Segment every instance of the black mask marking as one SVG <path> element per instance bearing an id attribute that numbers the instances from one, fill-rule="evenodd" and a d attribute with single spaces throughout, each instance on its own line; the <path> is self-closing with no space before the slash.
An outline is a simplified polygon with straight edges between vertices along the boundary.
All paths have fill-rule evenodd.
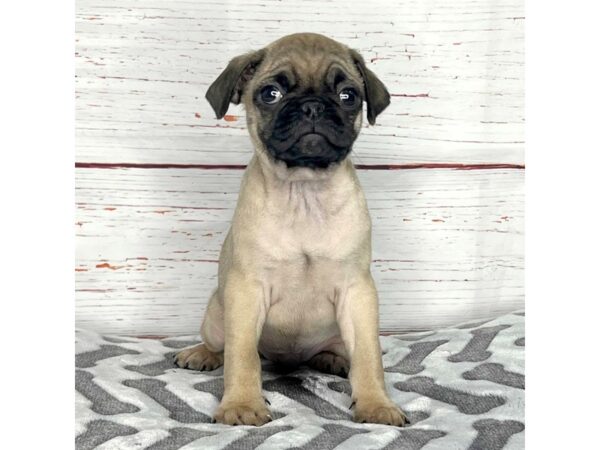
<path id="1" fill-rule="evenodd" d="M 254 98 L 264 119 L 265 126 L 259 135 L 270 155 L 276 160 L 285 162 L 288 167 L 306 167 L 316 169 L 326 168 L 332 164 L 342 161 L 350 153 L 352 145 L 358 134 L 354 129 L 354 122 L 358 113 L 362 111 L 362 103 L 360 99 L 351 107 L 341 105 L 338 94 L 328 93 L 316 94 L 311 90 L 307 90 L 300 94 L 289 93 L 275 106 L 262 105 L 259 98 Z"/>

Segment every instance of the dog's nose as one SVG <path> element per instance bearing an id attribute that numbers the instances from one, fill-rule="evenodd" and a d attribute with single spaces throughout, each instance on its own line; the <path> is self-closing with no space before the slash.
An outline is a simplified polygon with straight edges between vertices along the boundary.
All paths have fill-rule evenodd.
<path id="1" fill-rule="evenodd" d="M 323 115 L 325 107 L 321 102 L 315 101 L 308 101 L 303 104 L 301 108 L 305 115 L 311 120 L 316 121 Z"/>

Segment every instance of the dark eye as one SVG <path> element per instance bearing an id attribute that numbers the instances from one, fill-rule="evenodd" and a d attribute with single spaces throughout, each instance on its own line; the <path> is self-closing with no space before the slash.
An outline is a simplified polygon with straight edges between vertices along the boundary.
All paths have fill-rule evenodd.
<path id="1" fill-rule="evenodd" d="M 267 85 L 261 89 L 260 93 L 260 97 L 262 101 L 266 104 L 270 105 L 274 104 L 278 102 L 282 99 L 283 95 L 280 89 L 273 85 Z"/>
<path id="2" fill-rule="evenodd" d="M 355 90 L 351 88 L 346 88 L 341 91 L 340 90 L 339 96 L 341 103 L 345 106 L 353 106 L 356 104 L 357 100 L 357 94 Z"/>

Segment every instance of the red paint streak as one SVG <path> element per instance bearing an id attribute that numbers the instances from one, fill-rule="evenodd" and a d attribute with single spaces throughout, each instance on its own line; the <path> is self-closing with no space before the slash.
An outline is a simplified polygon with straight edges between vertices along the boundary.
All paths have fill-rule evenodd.
<path id="1" fill-rule="evenodd" d="M 521 164 L 487 163 L 474 164 L 454 163 L 413 163 L 411 164 L 355 164 L 355 169 L 366 170 L 399 170 L 422 169 L 445 169 L 468 170 L 503 169 L 525 169 L 525 165 Z M 242 170 L 246 168 L 246 165 L 229 164 L 186 164 L 164 163 L 113 163 L 75 162 L 75 168 L 98 169 L 127 169 L 131 168 L 140 169 L 193 169 L 216 170 L 224 169 L 237 170 Z"/>
<path id="2" fill-rule="evenodd" d="M 75 162 L 75 168 L 109 169 L 125 169 L 129 168 L 144 169 L 204 169 L 208 170 L 215 169 L 226 169 L 241 170 L 246 168 L 246 165 L 222 164 L 186 164 L 164 163 L 97 163 Z"/>
<path id="3" fill-rule="evenodd" d="M 517 164 L 498 164 L 494 163 L 482 164 L 442 163 L 417 163 L 413 164 L 394 164 L 372 165 L 355 165 L 356 169 L 371 170 L 399 170 L 422 169 L 444 169 L 467 170 L 503 169 L 525 169 L 525 165 Z"/>
<path id="4" fill-rule="evenodd" d="M 198 113 L 196 113 L 194 114 L 196 118 L 201 118 L 201 115 Z"/>
<path id="5" fill-rule="evenodd" d="M 111 211 L 113 211 L 117 209 L 114 207 L 107 207 L 105 208 L 104 209 L 104 210 Z"/>
<path id="6" fill-rule="evenodd" d="M 390 94 L 390 96 L 395 97 L 399 97 L 422 98 L 427 98 L 429 97 L 429 93 L 421 93 L 419 94 Z"/>
<path id="7" fill-rule="evenodd" d="M 101 263 L 103 264 L 98 264 L 97 263 L 96 268 L 107 268 L 112 270 L 116 270 L 123 267 L 124 266 L 113 266 L 108 263 Z"/>
<path id="8" fill-rule="evenodd" d="M 229 122 L 236 121 L 238 120 L 238 116 L 232 115 L 226 115 L 222 118 L 226 121 Z"/>
<path id="9" fill-rule="evenodd" d="M 75 271 L 78 272 L 83 272 L 88 271 L 88 269 L 82 268 L 75 268 Z"/>
<path id="10" fill-rule="evenodd" d="M 370 62 L 373 63 L 376 61 L 381 60 L 388 60 L 392 58 L 380 57 L 375 57 L 370 59 Z"/>

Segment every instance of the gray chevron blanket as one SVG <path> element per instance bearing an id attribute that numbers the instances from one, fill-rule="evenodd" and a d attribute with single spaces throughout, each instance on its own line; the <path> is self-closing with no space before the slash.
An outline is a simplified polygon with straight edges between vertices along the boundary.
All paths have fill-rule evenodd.
<path id="1" fill-rule="evenodd" d="M 154 450 L 189 449 L 381 449 L 468 449 L 473 450 L 524 449 L 524 313 L 517 312 L 490 321 L 463 325 L 434 332 L 387 336 L 381 338 L 387 388 L 392 398 L 408 415 L 412 425 L 402 429 L 383 425 L 357 424 L 351 421 L 349 382 L 343 378 L 323 374 L 301 367 L 294 372 L 282 373 L 268 361 L 263 361 L 263 393 L 269 401 L 274 421 L 260 428 L 244 426 L 234 427 L 211 423 L 211 416 L 223 392 L 222 368 L 209 372 L 197 372 L 176 368 L 173 364 L 173 355 L 177 350 L 199 342 L 197 337 L 182 337 L 157 340 L 105 336 L 79 329 L 76 336 L 76 449 L 148 449 Z"/>

